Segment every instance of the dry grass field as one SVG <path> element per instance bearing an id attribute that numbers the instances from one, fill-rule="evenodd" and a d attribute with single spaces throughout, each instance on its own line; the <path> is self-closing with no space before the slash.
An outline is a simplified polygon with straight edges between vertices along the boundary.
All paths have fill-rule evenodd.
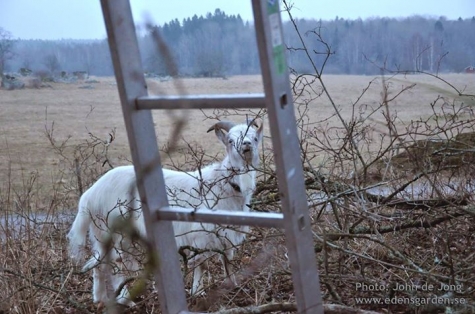
<path id="1" fill-rule="evenodd" d="M 130 155 L 114 78 L 93 78 L 95 82 L 53 83 L 40 89 L 0 90 L 0 215 L 4 217 L 0 226 L 0 282 L 9 284 L 0 291 L 0 313 L 64 313 L 101 312 L 91 301 L 89 274 L 78 274 L 68 260 L 64 244 L 69 224 L 62 221 L 62 212 L 73 213 L 79 196 L 73 160 L 84 156 L 92 146 L 97 145 L 96 156 L 100 157 L 111 132 L 115 130 L 113 142 L 108 146 L 107 157 L 112 167 L 129 163 Z M 426 75 L 415 75 L 386 77 L 384 83 L 381 77 L 338 75 L 326 75 L 323 80 L 341 116 L 356 133 L 353 138 L 361 141 L 362 158 L 369 161 L 391 141 L 391 132 L 397 130 L 401 135 L 397 141 L 415 141 L 434 136 L 448 138 L 458 132 L 474 132 L 471 109 L 475 106 L 475 75 L 448 74 L 441 77 L 464 93 L 473 96 L 460 96 L 447 83 Z M 464 290 L 454 292 L 473 306 L 454 313 L 473 313 L 474 266 L 473 213 L 441 228 L 446 232 L 456 227 L 465 235 L 447 244 L 435 236 L 441 229 L 395 236 L 378 234 L 378 241 L 366 243 L 363 235 L 354 239 L 344 250 L 330 245 L 322 250 L 321 237 L 316 245 L 322 276 L 325 302 L 342 304 L 365 309 L 382 310 L 386 313 L 418 313 L 419 309 L 410 304 L 383 307 L 372 304 L 356 305 L 353 296 L 355 282 L 388 284 L 394 280 L 408 280 L 414 276 L 419 280 L 451 283 L 453 278 L 463 277 Z M 190 303 L 199 310 L 218 310 L 220 306 L 231 307 L 293 301 L 287 263 L 281 254 L 284 249 L 276 231 L 255 230 L 251 241 L 245 244 L 239 258 L 248 275 L 242 279 L 243 288 L 216 295 L 211 291 L 207 297 L 190 297 Z M 358 167 L 345 168 L 353 159 L 342 159 L 347 152 L 342 142 L 347 134 L 330 101 L 322 92 L 321 85 L 315 81 L 303 86 L 301 79 L 295 86 L 296 115 L 300 118 L 302 141 L 309 154 L 310 164 L 333 180 L 337 178 L 346 185 Z M 196 111 L 186 112 L 153 112 L 160 148 L 166 146 L 176 115 L 186 115 L 188 123 L 182 135 L 181 149 L 162 159 L 166 165 L 188 169 L 194 166 L 186 154 L 187 147 L 202 147 L 209 161 L 223 150 L 213 133 L 205 133 L 216 117 L 242 122 L 246 114 L 253 115 L 258 111 Z M 181 79 L 179 84 L 190 94 L 262 93 L 261 76 L 237 76 L 226 79 Z M 336 234 L 335 224 L 348 232 L 350 225 L 357 229 L 358 223 L 346 225 L 333 216 L 320 216 L 322 205 L 317 202 L 311 216 L 322 224 L 317 230 Z M 177 82 L 148 79 L 150 94 L 175 94 Z M 83 181 L 86 187 L 110 167 L 100 158 L 87 164 L 92 170 Z M 142 297 L 135 312 L 157 312 L 156 292 Z M 447 269 L 439 265 L 429 265 L 422 252 L 432 252 L 430 256 L 447 262 L 445 248 L 454 254 Z M 15 220 L 16 214 L 27 218 L 35 213 L 53 217 L 57 223 Z M 356 206 L 343 202 L 326 206 L 341 206 L 339 210 L 350 212 L 348 221 L 358 220 Z M 393 220 L 379 220 L 369 214 L 361 214 L 370 220 L 364 227 L 377 228 Z M 426 307 L 427 313 L 445 311 L 444 307 Z M 335 184 L 330 194 L 347 195 Z M 395 129 L 390 131 L 385 115 L 387 111 Z M 345 255 L 352 250 L 371 259 Z M 380 209 L 387 215 L 397 210 L 393 207 Z M 410 262 L 399 256 L 400 252 L 415 259 Z M 418 130 L 413 122 L 418 120 L 425 121 Z M 270 139 L 266 138 L 267 155 L 271 149 Z M 395 271 L 388 265 L 404 265 Z M 414 273 L 415 264 L 423 270 Z M 447 215 L 458 216 L 447 209 Z M 436 118 L 433 112 L 444 113 Z M 457 112 L 458 120 L 451 120 Z M 416 85 L 398 94 L 412 84 Z M 380 207 L 367 209 L 372 212 Z"/>
<path id="2" fill-rule="evenodd" d="M 52 150 L 44 131 L 54 122 L 55 139 L 60 142 L 70 137 L 68 145 L 74 145 L 87 139 L 89 132 L 102 139 L 106 140 L 110 131 L 116 129 L 116 139 L 111 148 L 110 154 L 116 165 L 127 161 L 117 160 L 121 157 L 128 159 L 128 146 L 115 80 L 111 78 L 96 78 L 100 83 L 92 84 L 78 83 L 74 84 L 52 83 L 49 88 L 16 90 L 10 91 L 0 90 L 1 105 L 0 110 L 0 175 L 1 181 L 5 182 L 11 166 L 11 176 L 15 179 L 34 171 L 38 172 L 42 181 L 46 183 L 55 178 L 59 160 Z M 399 76 L 390 80 L 391 96 L 405 86 L 416 83 L 416 87 L 400 95 L 389 107 L 397 113 L 399 125 L 407 125 L 411 120 L 432 115 L 430 104 L 439 96 L 448 97 L 454 96 L 454 91 L 441 81 L 422 75 Z M 364 89 L 372 82 L 369 88 L 355 106 L 357 111 L 367 107 L 376 108 L 382 100 L 381 81 L 379 77 L 327 75 L 324 80 L 330 93 L 344 118 L 349 119 L 354 112 L 354 104 Z M 217 79 L 183 79 L 182 84 L 189 94 L 253 93 L 262 92 L 263 88 L 260 76 L 237 76 L 227 80 Z M 211 155 L 221 150 L 219 144 L 212 136 L 205 133 L 211 123 L 201 111 L 194 110 L 187 113 L 189 122 L 182 137 L 189 142 L 197 142 Z M 309 102 L 309 116 L 313 123 L 319 122 L 333 126 L 340 126 L 339 120 L 332 118 L 335 111 L 326 97 L 322 96 Z M 173 120 L 172 116 L 166 112 L 153 111 L 160 145 L 164 144 L 168 138 Z M 468 75 L 457 75 L 453 74 L 442 77 L 466 93 L 475 94 L 475 77 Z M 175 94 L 176 87 L 173 81 L 161 82 L 154 80 L 148 80 L 150 94 Z M 296 102 L 300 103 L 316 97 L 314 92 L 296 97 Z M 372 117 L 377 122 L 383 123 L 384 119 L 380 111 Z M 79 89 L 85 85 L 91 85 L 95 89 Z M 320 92 L 319 84 L 314 84 L 315 92 Z M 209 110 L 206 115 L 215 116 L 223 113 L 214 114 Z"/>
<path id="3" fill-rule="evenodd" d="M 4 179 L 8 172 L 9 163 L 15 178 L 20 171 L 38 171 L 46 182 L 54 175 L 58 161 L 45 134 L 45 127 L 50 128 L 54 121 L 55 140 L 63 141 L 70 137 L 68 145 L 74 145 L 88 138 L 89 132 L 105 140 L 112 129 L 116 129 L 116 139 L 110 153 L 113 159 L 130 156 L 116 84 L 114 78 L 97 78 L 100 83 L 92 84 L 95 89 L 82 89 L 78 87 L 90 84 L 74 84 L 52 83 L 49 88 L 8 91 L 1 90 L 1 158 L 1 178 Z M 245 93 L 262 92 L 262 86 L 259 76 L 237 77 L 230 80 L 210 79 L 183 80 L 188 93 L 232 93 L 241 92 Z M 205 117 L 200 111 L 189 112 L 188 123 L 184 137 L 188 141 L 199 141 L 208 149 L 214 149 L 213 139 L 202 141 L 210 122 L 205 122 Z M 161 144 L 166 142 L 173 120 L 169 113 L 156 111 L 154 115 Z M 158 93 L 173 94 L 176 87 L 172 81 L 165 82 L 149 81 L 150 94 Z"/>

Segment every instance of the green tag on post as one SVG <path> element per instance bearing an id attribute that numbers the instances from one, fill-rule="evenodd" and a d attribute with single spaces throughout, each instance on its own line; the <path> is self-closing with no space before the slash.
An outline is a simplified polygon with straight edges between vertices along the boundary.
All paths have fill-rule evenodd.
<path id="1" fill-rule="evenodd" d="M 284 48 L 281 28 L 279 7 L 278 6 L 278 0 L 268 0 L 267 3 L 268 3 L 267 8 L 270 25 L 271 41 L 272 41 L 274 65 L 278 74 L 283 74 L 285 71 L 285 67 Z"/>

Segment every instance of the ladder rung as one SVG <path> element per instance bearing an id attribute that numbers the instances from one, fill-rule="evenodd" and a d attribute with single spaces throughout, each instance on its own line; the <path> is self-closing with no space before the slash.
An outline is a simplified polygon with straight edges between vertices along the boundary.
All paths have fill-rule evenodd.
<path id="1" fill-rule="evenodd" d="M 224 95 L 220 94 L 212 94 L 208 95 L 192 95 L 180 96 L 176 95 L 166 96 L 144 96 L 136 99 L 136 108 L 144 110 L 157 109 L 200 109 L 231 108 L 265 108 L 266 106 L 264 94 L 228 94 Z"/>
<path id="2" fill-rule="evenodd" d="M 279 213 L 267 213 L 247 212 L 237 211 L 221 210 L 199 209 L 175 207 L 164 207 L 157 211 L 156 212 L 156 216 L 158 220 L 187 221 L 192 222 L 215 223 L 225 225 L 243 225 L 267 227 L 283 228 L 283 214 Z"/>

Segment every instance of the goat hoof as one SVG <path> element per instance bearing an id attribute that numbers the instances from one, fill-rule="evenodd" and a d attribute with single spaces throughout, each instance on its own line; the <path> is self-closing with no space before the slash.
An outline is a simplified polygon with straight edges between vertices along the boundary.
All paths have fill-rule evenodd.
<path id="1" fill-rule="evenodd" d="M 121 305 L 122 306 L 129 307 L 133 307 L 137 304 L 136 303 L 128 299 L 124 298 L 121 298 L 117 300 L 117 304 Z"/>
<path id="2" fill-rule="evenodd" d="M 196 291 L 194 291 L 190 289 L 188 292 L 189 292 L 190 296 L 197 297 L 203 297 L 207 295 L 206 291 L 205 291 L 202 289 L 200 289 Z"/>

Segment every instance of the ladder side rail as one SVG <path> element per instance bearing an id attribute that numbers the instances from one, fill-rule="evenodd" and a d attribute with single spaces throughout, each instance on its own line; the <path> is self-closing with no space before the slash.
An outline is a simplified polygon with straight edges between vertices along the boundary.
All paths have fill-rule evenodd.
<path id="1" fill-rule="evenodd" d="M 172 225 L 172 221 L 154 221 L 148 208 L 159 208 L 168 204 L 163 175 L 160 165 L 145 173 L 141 171 L 152 163 L 160 162 L 157 141 L 151 111 L 141 111 L 135 110 L 135 98 L 148 95 L 142 68 L 136 35 L 129 0 L 101 0 L 101 4 L 105 22 L 114 69 L 133 161 L 137 177 L 138 190 L 141 198 L 146 230 L 152 245 L 157 248 L 159 268 L 155 273 L 155 277 L 157 288 L 160 298 L 160 305 L 163 313 L 178 313 L 187 311 L 187 305 L 184 284 Z"/>
<path id="2" fill-rule="evenodd" d="M 279 7 L 279 1 L 261 0 L 252 0 L 257 40 L 265 93 L 267 97 L 267 106 L 279 188 L 284 219 L 285 233 L 297 305 L 299 313 L 323 313 L 323 308 L 312 233 L 307 201 L 295 116 L 287 64 L 285 58 L 285 51 Z"/>

